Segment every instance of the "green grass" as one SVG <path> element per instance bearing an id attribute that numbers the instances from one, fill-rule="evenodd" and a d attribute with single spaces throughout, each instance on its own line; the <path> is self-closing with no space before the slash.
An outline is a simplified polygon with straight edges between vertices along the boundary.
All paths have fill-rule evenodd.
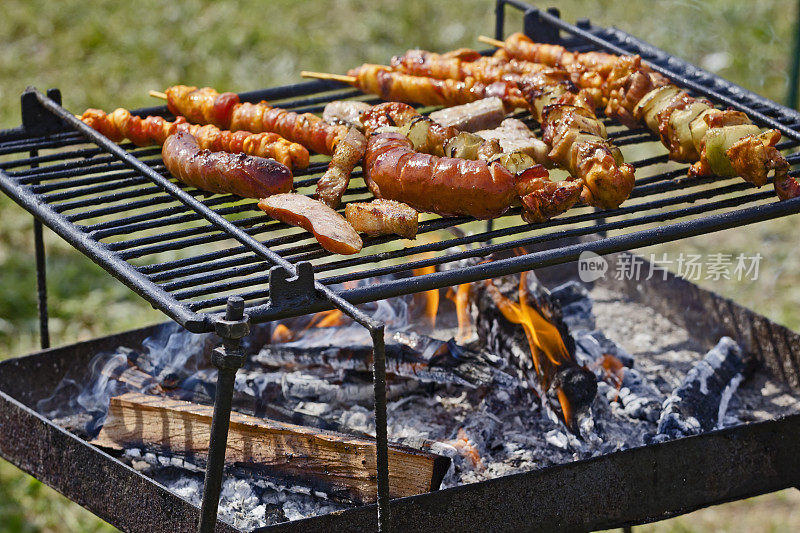
<path id="1" fill-rule="evenodd" d="M 62 88 L 65 107 L 77 113 L 90 106 L 110 110 L 117 106 L 133 108 L 156 104 L 146 91 L 180 83 L 215 86 L 221 90 L 239 91 L 298 81 L 300 69 L 342 72 L 365 61 L 384 62 L 392 55 L 413 46 L 442 51 L 461 46 L 477 47 L 476 35 L 493 33 L 493 1 L 473 0 L 454 2 L 344 0 L 308 2 L 286 0 L 225 2 L 156 2 L 4 0 L 0 14 L 0 128 L 19 125 L 19 95 L 27 85 Z M 789 52 L 797 2 L 788 0 L 757 2 L 721 1 L 615 2 L 558 1 L 565 20 L 588 17 L 600 25 L 615 25 L 695 63 L 710 63 L 709 54 L 716 54 L 720 74 L 750 89 L 779 101 L 785 99 Z M 57 345 L 154 322 L 162 317 L 103 271 L 46 230 L 52 338 Z M 788 218 L 655 248 L 653 252 L 761 252 L 765 257 L 758 283 L 700 282 L 794 328 L 800 328 L 800 252 L 796 244 L 796 218 Z M 35 279 L 30 216 L 0 194 L 0 357 L 18 356 L 37 347 Z M 6 463 L 0 462 L 0 532 L 49 532 L 98 531 L 110 529 L 88 513 Z M 639 529 L 645 531 L 790 531 L 800 529 L 796 492 L 784 493 L 731 504 Z M 508 29 L 521 29 L 519 16 L 508 17 Z"/>

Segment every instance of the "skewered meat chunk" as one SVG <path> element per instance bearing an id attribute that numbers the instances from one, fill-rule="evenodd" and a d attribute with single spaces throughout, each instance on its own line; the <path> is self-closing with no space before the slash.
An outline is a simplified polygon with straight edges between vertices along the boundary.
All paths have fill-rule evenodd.
<path id="1" fill-rule="evenodd" d="M 255 133 L 262 132 L 271 132 L 276 133 L 287 139 L 298 143 L 315 152 L 331 155 L 337 142 L 347 133 L 347 127 L 331 125 L 311 113 L 300 114 L 272 106 L 263 101 L 257 104 L 241 103 L 235 93 L 220 93 L 209 87 L 201 88 L 179 85 L 166 89 L 168 107 L 173 114 L 186 116 L 190 122 L 210 124 L 233 131 L 243 130 Z"/>
<path id="2" fill-rule="evenodd" d="M 81 117 L 82 121 L 115 142 L 127 138 L 138 146 L 163 145 L 167 138 L 178 131 L 185 131 L 193 135 L 202 149 L 207 149 L 213 152 L 221 151 L 233 153 L 243 153 L 254 156 L 274 159 L 290 168 L 306 168 L 309 163 L 309 153 L 302 145 L 291 142 L 274 133 L 261 133 L 255 134 L 244 131 L 233 132 L 220 129 L 212 125 L 189 124 L 184 117 L 178 117 L 172 123 L 159 116 L 137 117 L 121 107 L 109 114 L 97 109 L 88 109 Z"/>
<path id="3" fill-rule="evenodd" d="M 337 145 L 327 171 L 318 181 L 316 191 L 317 198 L 325 204 L 334 209 L 338 208 L 342 197 L 349 184 L 351 174 L 355 166 L 363 157 L 366 147 L 366 139 L 363 134 L 354 127 L 351 127 L 348 133 Z"/>
<path id="4" fill-rule="evenodd" d="M 502 121 L 499 128 L 477 131 L 475 134 L 487 140 L 497 140 L 503 152 L 507 153 L 512 152 L 523 153 L 529 155 L 538 163 L 548 167 L 552 166 L 552 163 L 547 156 L 549 150 L 548 146 L 531 131 L 522 121 L 512 118 L 508 118 Z"/>
<path id="5" fill-rule="evenodd" d="M 343 125 L 349 127 L 355 127 L 361 129 L 362 127 L 360 120 L 360 116 L 372 106 L 364 102 L 352 100 L 338 100 L 326 104 L 323 113 L 323 120 L 328 123 L 334 125 Z"/>
<path id="6" fill-rule="evenodd" d="M 429 117 L 436 122 L 444 126 L 450 126 L 462 131 L 469 132 L 497 128 L 505 117 L 505 109 L 501 99 L 493 97 L 480 100 L 459 106 L 447 107 L 431 113 Z"/>
<path id="7" fill-rule="evenodd" d="M 166 139 L 162 148 L 162 155 L 165 165 L 171 174 L 184 183 L 203 190 L 216 193 L 229 193 L 248 198 L 258 198 L 280 193 L 285 193 L 292 190 L 293 180 L 292 175 L 286 167 L 274 160 L 240 154 L 232 154 L 224 152 L 213 152 L 201 149 L 196 140 L 189 132 L 179 131 Z"/>
<path id="8" fill-rule="evenodd" d="M 326 205 L 318 201 L 299 194 L 290 193 L 274 195 L 259 201 L 258 206 L 271 217 L 288 224 L 300 227 L 312 233 L 323 248 L 331 252 L 346 255 L 358 253 L 363 245 L 361 238 L 345 218 Z"/>
<path id="9" fill-rule="evenodd" d="M 395 234 L 410 239 L 415 238 L 418 230 L 418 212 L 404 203 L 385 199 L 377 199 L 370 202 L 356 203 L 351 203 L 346 206 L 345 213 L 346 218 L 356 231 L 372 236 Z"/>

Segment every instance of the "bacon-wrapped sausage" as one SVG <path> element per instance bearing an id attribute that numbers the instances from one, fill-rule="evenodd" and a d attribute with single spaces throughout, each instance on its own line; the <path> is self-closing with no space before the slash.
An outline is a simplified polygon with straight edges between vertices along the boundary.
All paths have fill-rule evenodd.
<path id="1" fill-rule="evenodd" d="M 339 139 L 346 135 L 348 127 L 329 124 L 311 113 L 300 114 L 271 106 L 265 101 L 255 104 L 241 102 L 235 93 L 220 93 L 209 87 L 199 89 L 195 87 L 179 85 L 166 89 L 168 107 L 173 114 L 186 116 L 189 121 L 214 125 L 233 131 L 243 130 L 255 133 L 264 132 L 276 133 L 289 140 L 301 144 L 309 149 L 322 154 L 331 155 Z"/>
<path id="2" fill-rule="evenodd" d="M 165 139 L 162 149 L 162 156 L 166 167 L 171 174 L 184 183 L 203 190 L 215 193 L 228 193 L 249 198 L 263 198 L 274 194 L 289 192 L 293 187 L 293 177 L 287 167 L 274 160 L 240 154 L 232 154 L 224 152 L 213 152 L 201 149 L 196 139 L 189 132 L 179 131 Z"/>
<path id="3" fill-rule="evenodd" d="M 427 105 L 437 105 L 450 106 L 459 105 L 494 96 L 501 98 L 509 108 L 525 108 L 525 102 L 515 85 L 511 82 L 499 81 L 489 84 L 483 84 L 472 78 L 467 78 L 462 81 L 415 76 L 393 71 L 390 67 L 372 64 L 366 64 L 351 70 L 347 73 L 356 79 L 353 85 L 364 92 L 376 94 L 385 100 L 409 102 Z"/>
<path id="4" fill-rule="evenodd" d="M 245 154 L 264 158 L 272 158 L 290 168 L 306 168 L 309 163 L 309 154 L 307 149 L 300 144 L 291 142 L 274 133 L 261 133 L 255 134 L 245 131 L 232 132 L 220 129 L 212 125 L 189 124 L 184 117 L 179 116 L 172 123 L 159 116 L 137 117 L 121 107 L 109 114 L 97 109 L 89 109 L 81 116 L 81 120 L 113 141 L 118 142 L 126 138 L 138 146 L 163 145 L 167 137 L 178 131 L 187 131 L 193 135 L 201 148 L 215 152 L 220 151 Z"/>

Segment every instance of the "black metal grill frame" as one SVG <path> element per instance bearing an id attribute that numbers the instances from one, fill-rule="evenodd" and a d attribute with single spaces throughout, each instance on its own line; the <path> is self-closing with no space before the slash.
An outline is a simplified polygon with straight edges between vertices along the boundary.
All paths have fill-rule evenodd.
<path id="1" fill-rule="evenodd" d="M 331 295 L 356 304 L 575 260 L 585 249 L 604 254 L 674 240 L 800 212 L 800 200 L 777 202 L 771 190 L 757 190 L 737 179 L 686 178 L 683 165 L 659 172 L 655 166 L 667 162 L 666 155 L 632 159 L 640 177 L 630 200 L 615 210 L 576 209 L 548 223 L 533 225 L 520 223 L 515 211 L 481 230 L 468 218 L 434 218 L 422 222 L 420 243 L 406 245 L 397 237 L 366 238 L 363 253 L 345 258 L 327 253 L 303 231 L 289 229 L 258 211 L 255 202 L 222 195 L 203 197 L 201 192 L 173 182 L 163 167 L 157 149 L 112 145 L 60 107 L 57 92 L 46 96 L 32 89 L 23 96 L 23 127 L 0 132 L 0 154 L 22 154 L 14 159 L 0 162 L 0 188 L 37 218 L 184 327 L 195 332 L 211 332 L 229 295 L 244 297 L 251 322 L 261 322 L 332 308 Z M 721 105 L 730 105 L 748 113 L 760 126 L 778 128 L 785 138 L 780 147 L 789 150 L 800 144 L 800 115 L 682 61 L 618 30 L 596 27 L 584 21 L 575 26 L 563 22 L 552 12 L 543 12 L 515 0 L 500 0 L 497 4 L 497 37 L 503 37 L 506 4 L 525 11 L 525 29 L 540 41 L 557 41 L 576 49 L 603 49 L 616 53 L 639 53 L 655 69 L 670 77 L 676 83 Z M 267 99 L 296 111 L 320 111 L 327 101 L 361 94 L 334 82 L 314 81 L 241 94 L 243 101 Z M 294 276 L 294 264 L 311 261 L 318 282 L 313 291 L 287 299 L 270 287 L 271 269 L 277 266 Z M 494 262 L 448 269 L 457 260 L 484 256 L 522 246 L 537 246 L 541 251 Z M 547 249 L 548 243 L 566 235 L 578 236 L 609 231 L 617 233 L 601 241 L 560 249 Z M 614 129 L 610 136 L 622 147 L 657 141 L 647 130 Z M 307 194 L 325 167 L 324 159 L 297 173 L 296 187 Z M 412 269 L 433 265 L 441 268 L 437 273 L 416 277 L 407 276 Z M 350 189 L 346 200 L 359 200 L 370 196 L 363 186 Z M 472 230 L 465 236 L 442 238 L 441 231 L 466 227 Z M 186 258 L 161 260 L 157 253 L 188 250 Z M 136 114 L 169 114 L 164 106 L 139 110 Z M 362 283 L 386 273 L 396 275 L 378 284 Z M 361 286 L 344 288 L 343 282 L 362 282 Z M 798 154 L 787 156 L 792 164 L 800 161 Z M 40 155 L 41 151 L 57 148 L 61 151 Z"/>
<path id="2" fill-rule="evenodd" d="M 599 211 L 581 208 L 542 225 L 518 224 L 515 212 L 476 231 L 475 221 L 465 218 L 432 218 L 421 223 L 421 234 L 453 229 L 459 236 L 406 247 L 394 236 L 365 239 L 365 248 L 385 246 L 391 249 L 343 259 L 330 255 L 302 233 L 270 220 L 262 214 L 240 218 L 249 212 L 257 212 L 254 202 L 223 195 L 210 196 L 173 181 L 164 169 L 156 149 L 114 144 L 86 126 L 60 105 L 60 92 L 52 90 L 44 94 L 30 87 L 22 97 L 22 127 L 0 132 L 0 156 L 16 155 L 0 162 L 0 189 L 36 217 L 35 233 L 43 346 L 48 345 L 42 223 L 50 228 L 190 332 L 220 332 L 227 342 L 219 357 L 235 356 L 239 346 L 231 332 L 237 324 L 266 321 L 338 307 L 371 330 L 375 344 L 375 378 L 378 439 L 379 515 L 388 516 L 388 471 L 385 467 L 386 444 L 383 387 L 382 326 L 352 305 L 574 261 L 585 251 L 607 254 L 799 213 L 800 198 L 778 203 L 771 191 L 757 191 L 738 180 L 681 177 L 686 168 L 676 168 L 642 176 L 643 169 L 667 162 L 666 154 L 632 161 L 640 175 L 630 201 L 617 210 Z M 786 151 L 800 145 L 800 115 L 680 60 L 617 29 L 600 28 L 582 20 L 577 26 L 562 22 L 556 9 L 543 12 L 518 0 L 496 0 L 496 38 L 503 38 L 506 5 L 524 12 L 524 31 L 539 41 L 556 42 L 577 50 L 602 49 L 621 54 L 638 53 L 655 69 L 689 91 L 746 112 L 759 126 L 779 129 L 787 139 L 779 146 Z M 267 99 L 294 111 L 320 112 L 325 102 L 361 94 L 337 83 L 317 81 L 240 94 L 243 101 Z M 540 251 L 487 263 L 446 268 L 461 260 L 526 246 Z M 657 142 L 648 131 L 616 129 L 609 134 L 619 146 Z M 311 187 L 326 165 L 322 159 L 296 175 L 296 188 Z M 217 245 L 228 246 L 177 259 L 157 260 L 157 253 Z M 613 231 L 622 233 L 565 247 L 551 247 L 555 240 Z M 226 430 L 230 406 L 225 407 L 223 387 L 218 387 L 215 421 Z M 212 432 L 210 456 L 223 447 L 226 433 Z M 392 278 L 347 289 L 346 282 L 364 281 L 392 273 Z M 407 274 L 423 266 L 443 267 L 433 274 L 413 277 Z M 349 201 L 366 197 L 366 188 L 356 187 L 347 192 Z M 138 110 L 138 115 L 169 114 L 164 106 Z M 254 237 L 272 230 L 279 231 L 264 242 Z M 208 483 L 215 463 L 221 476 L 221 461 L 209 461 Z M 203 518 L 214 519 L 216 507 L 207 512 L 204 498 Z M 117 237 L 156 230 L 161 231 L 121 240 Z M 237 312 L 239 296 L 245 300 L 246 308 Z M 792 153 L 786 157 L 795 165 L 800 157 Z M 218 487 L 205 493 L 218 494 Z"/>

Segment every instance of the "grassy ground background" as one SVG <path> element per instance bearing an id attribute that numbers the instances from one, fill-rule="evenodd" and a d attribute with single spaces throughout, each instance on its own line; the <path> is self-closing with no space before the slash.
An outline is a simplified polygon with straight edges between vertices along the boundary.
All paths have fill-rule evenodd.
<path id="1" fill-rule="evenodd" d="M 146 91 L 180 83 L 215 86 L 221 90 L 238 91 L 297 81 L 300 69 L 340 72 L 363 61 L 384 62 L 393 54 L 414 46 L 441 51 L 461 46 L 477 46 L 475 36 L 493 32 L 493 1 L 477 0 L 453 2 L 340 0 L 299 2 L 289 0 L 162 3 L 154 0 L 135 2 L 68 0 L 55 3 L 38 0 L 4 0 L 0 25 L 0 128 L 20 124 L 18 96 L 26 85 L 62 88 L 65 106 L 77 113 L 90 106 L 111 110 L 117 106 L 134 108 L 153 104 Z M 797 1 L 740 2 L 733 0 L 626 2 L 569 0 L 557 3 L 567 21 L 587 16 L 600 25 L 615 25 L 686 59 L 705 66 L 750 89 L 782 102 L 784 98 Z M 125 288 L 51 234 L 46 235 L 53 344 L 61 344 L 154 322 L 161 317 Z M 785 244 L 796 242 L 795 217 L 660 247 L 652 251 L 763 253 L 760 282 L 704 283 L 793 328 L 800 328 L 800 249 Z M 36 304 L 30 216 L 0 195 L 0 358 L 21 355 L 36 347 Z M 60 532 L 113 530 L 84 510 L 0 460 L 0 532 Z M 791 491 L 722 506 L 642 528 L 636 531 L 800 531 L 799 493 Z M 509 29 L 521 28 L 518 16 L 508 19 Z"/>

